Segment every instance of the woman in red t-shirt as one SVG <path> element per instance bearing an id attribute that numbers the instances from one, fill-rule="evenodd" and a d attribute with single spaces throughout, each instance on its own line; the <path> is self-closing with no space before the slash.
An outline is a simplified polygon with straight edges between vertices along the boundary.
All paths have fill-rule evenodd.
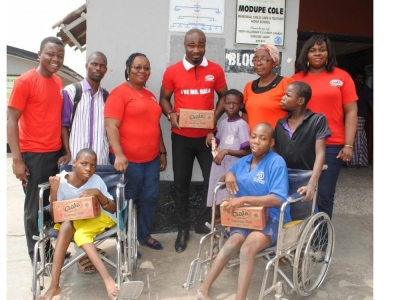
<path id="1" fill-rule="evenodd" d="M 354 82 L 349 74 L 345 71 L 337 67 L 336 55 L 332 44 L 326 35 L 314 35 L 306 41 L 296 62 L 296 73 L 291 77 L 295 80 L 302 81 L 308 83 L 312 89 L 312 96 L 306 107 L 317 113 L 321 113 L 326 116 L 332 135 L 326 140 L 326 149 L 325 162 L 328 166 L 328 170 L 323 171 L 319 180 L 318 193 L 318 206 L 321 211 L 327 213 L 331 219 L 332 217 L 335 190 L 337 181 L 343 162 L 347 163 L 352 160 L 354 142 L 357 124 L 357 96 Z"/>
<path id="2" fill-rule="evenodd" d="M 153 93 L 146 89 L 145 85 L 150 75 L 150 63 L 147 57 L 141 53 L 132 53 L 126 62 L 125 76 L 126 81 L 112 90 L 107 99 L 104 112 L 107 135 L 110 143 L 110 161 L 114 166 L 116 170 L 125 172 L 127 183 L 125 191 L 127 199 L 138 201 L 139 208 L 138 223 L 138 240 L 141 245 L 145 245 L 153 249 L 162 250 L 163 245 L 150 236 L 159 196 L 160 187 L 159 172 L 165 170 L 167 166 L 166 149 L 163 141 L 161 129 L 159 122 L 162 112 L 157 100 Z"/>

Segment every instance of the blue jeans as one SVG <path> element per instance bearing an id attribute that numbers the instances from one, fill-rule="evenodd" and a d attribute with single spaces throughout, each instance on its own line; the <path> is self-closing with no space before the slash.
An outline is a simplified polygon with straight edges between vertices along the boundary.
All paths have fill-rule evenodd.
<path id="1" fill-rule="evenodd" d="M 336 158 L 339 152 L 344 146 L 326 146 L 326 147 L 325 164 L 328 165 L 328 169 L 323 171 L 322 172 L 319 180 L 318 191 L 318 196 L 317 198 L 319 211 L 325 212 L 332 219 L 333 208 L 334 204 L 334 198 L 336 187 L 337 182 L 342 165 L 342 160 Z"/>
<path id="2" fill-rule="evenodd" d="M 132 199 L 137 203 L 138 209 L 138 242 L 144 245 L 151 236 L 151 231 L 153 224 L 158 201 L 160 189 L 160 159 L 158 155 L 155 159 L 149 162 L 141 163 L 137 163 L 129 162 L 125 176 L 127 180 L 127 184 L 125 188 L 125 193 L 126 199 Z M 115 160 L 115 155 L 110 152 L 110 161 L 113 166 Z"/>

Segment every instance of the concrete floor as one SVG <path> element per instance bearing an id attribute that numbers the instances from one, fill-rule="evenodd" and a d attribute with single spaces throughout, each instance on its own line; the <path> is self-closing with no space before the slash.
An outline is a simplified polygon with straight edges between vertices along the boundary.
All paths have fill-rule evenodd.
<path id="1" fill-rule="evenodd" d="M 373 166 L 360 169 L 351 169 L 343 168 L 338 183 L 334 216 L 332 221 L 335 229 L 336 242 L 332 262 L 326 278 L 320 287 L 306 299 L 313 300 L 331 299 L 364 300 L 373 300 Z M 175 233 L 158 234 L 152 235 L 164 245 L 164 250 L 159 251 L 139 246 L 139 250 L 142 254 L 135 279 L 145 281 L 144 289 L 139 299 L 195 299 L 197 289 L 201 283 L 196 284 L 195 288 L 188 291 L 181 286 L 186 280 L 190 262 L 196 257 L 200 236 L 192 231 L 187 250 L 179 254 L 174 251 Z M 23 195 L 21 184 L 12 173 L 10 156 L 7 162 L 7 299 L 32 299 L 31 290 L 32 270 L 27 253 L 23 225 Z M 62 274 L 61 281 L 62 293 L 52 299 L 70 299 L 77 300 L 107 299 L 106 291 L 99 274 L 86 275 L 81 273 L 75 265 Z M 223 271 L 212 287 L 210 293 L 211 299 L 228 300 L 234 300 L 237 283 L 238 267 L 234 267 Z M 266 260 L 259 258 L 257 262 L 248 294 L 248 300 L 257 299 Z M 108 240 L 100 248 L 104 249 L 110 258 L 114 259 L 116 251 L 114 240 Z M 294 295 L 286 297 L 295 300 L 305 298 Z M 265 299 L 274 299 L 273 294 L 269 294 Z M 72 244 L 70 250 L 74 256 L 75 250 Z M 49 281 L 47 277 L 45 284 L 47 289 Z M 115 274 L 111 266 L 109 272 Z"/>

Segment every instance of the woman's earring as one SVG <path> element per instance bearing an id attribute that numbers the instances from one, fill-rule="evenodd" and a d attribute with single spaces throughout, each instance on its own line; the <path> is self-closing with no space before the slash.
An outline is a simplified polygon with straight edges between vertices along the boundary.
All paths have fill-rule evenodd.
<path id="1" fill-rule="evenodd" d="M 307 68 L 309 68 L 309 61 L 306 62 Z"/>
<path id="2" fill-rule="evenodd" d="M 326 62 L 326 67 L 328 64 L 328 59 Z"/>

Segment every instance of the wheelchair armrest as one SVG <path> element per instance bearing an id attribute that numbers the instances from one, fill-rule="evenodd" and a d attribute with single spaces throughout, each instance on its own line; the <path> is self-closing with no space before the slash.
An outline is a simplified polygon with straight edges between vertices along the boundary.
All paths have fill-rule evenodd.
<path id="1" fill-rule="evenodd" d="M 217 186 L 219 186 L 221 188 L 225 188 L 226 187 L 226 183 L 223 181 L 219 181 L 217 182 Z"/>
<path id="2" fill-rule="evenodd" d="M 42 183 L 38 185 L 38 188 L 46 190 L 46 189 L 50 188 L 50 183 L 48 182 L 44 182 L 46 183 Z"/>
<path id="3" fill-rule="evenodd" d="M 294 193 L 288 196 L 287 201 L 289 203 L 295 203 L 304 199 L 306 195 L 307 194 L 301 194 L 297 192 L 295 193 Z"/>

